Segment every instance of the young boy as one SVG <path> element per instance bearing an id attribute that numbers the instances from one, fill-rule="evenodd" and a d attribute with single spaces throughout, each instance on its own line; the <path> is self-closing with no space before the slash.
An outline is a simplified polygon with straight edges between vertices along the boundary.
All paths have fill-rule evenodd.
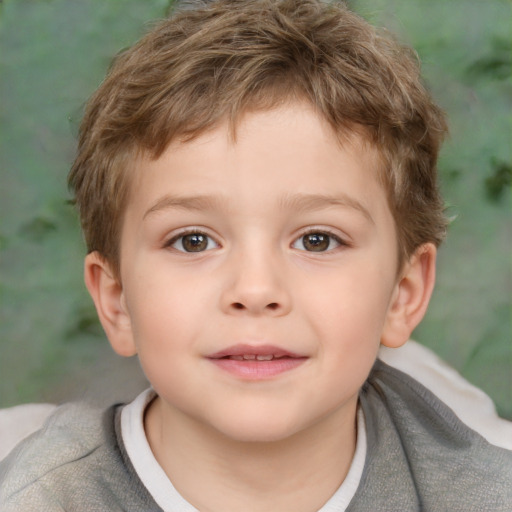
<path id="1" fill-rule="evenodd" d="M 434 284 L 436 249 L 444 237 L 446 225 L 436 179 L 436 159 L 446 128 L 443 116 L 422 86 L 412 55 L 339 4 L 310 0 L 214 1 L 173 15 L 117 59 L 103 84 L 91 99 L 82 124 L 78 153 L 70 175 L 89 251 L 85 263 L 85 280 L 113 349 L 123 357 L 137 354 L 152 388 L 130 403 L 99 412 L 79 404 L 60 407 L 41 431 L 19 445 L 0 468 L 2 511 L 279 511 L 503 511 L 512 509 L 512 452 L 487 443 L 419 382 L 376 359 L 379 346 L 403 346 L 425 313 Z"/>

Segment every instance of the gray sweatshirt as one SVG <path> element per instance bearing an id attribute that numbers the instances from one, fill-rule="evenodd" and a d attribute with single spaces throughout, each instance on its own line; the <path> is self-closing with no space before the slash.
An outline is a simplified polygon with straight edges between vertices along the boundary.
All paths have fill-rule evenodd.
<path id="1" fill-rule="evenodd" d="M 405 512 L 412 511 L 435 512 L 512 512 L 512 452 L 492 445 L 460 421 L 450 409 L 416 380 L 378 360 L 360 392 L 360 402 L 364 412 L 368 441 L 365 467 L 359 487 L 346 512 Z M 162 512 L 137 475 L 125 451 L 120 433 L 120 413 L 123 405 L 116 405 L 102 411 L 80 404 L 69 404 L 59 408 L 50 418 L 42 429 L 21 443 L 0 465 L 0 512 L 82 512 L 111 511 Z"/>

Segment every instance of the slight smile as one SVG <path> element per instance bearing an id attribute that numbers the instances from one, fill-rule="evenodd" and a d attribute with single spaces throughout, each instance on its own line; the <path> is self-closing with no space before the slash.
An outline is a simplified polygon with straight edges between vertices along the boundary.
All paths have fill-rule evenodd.
<path id="1" fill-rule="evenodd" d="M 221 369 L 237 377 L 249 380 L 262 380 L 270 378 L 291 370 L 299 366 L 306 361 L 308 357 L 287 351 L 275 346 L 267 345 L 258 346 L 248 345 L 236 345 L 208 356 L 208 359 Z"/>

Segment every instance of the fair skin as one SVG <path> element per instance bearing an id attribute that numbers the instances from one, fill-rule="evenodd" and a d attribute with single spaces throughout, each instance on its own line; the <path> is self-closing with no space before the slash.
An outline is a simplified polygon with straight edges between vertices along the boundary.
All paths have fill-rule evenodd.
<path id="1" fill-rule="evenodd" d="M 355 422 L 359 390 L 372 367 L 380 344 L 392 347 L 403 345 L 423 316 L 433 288 L 436 250 L 432 244 L 422 245 L 397 274 L 397 242 L 395 225 L 383 189 L 376 176 L 377 154 L 357 136 L 341 145 L 326 123 L 308 105 L 293 103 L 270 111 L 246 113 L 237 129 L 234 142 L 225 123 L 189 142 L 174 141 L 157 160 L 140 159 L 122 228 L 120 279 L 115 279 L 110 267 L 96 252 L 86 256 L 85 279 L 113 349 L 125 357 L 137 354 L 147 377 L 159 395 L 146 412 L 145 429 L 154 455 L 179 492 L 200 511 L 317 511 L 339 487 L 348 472 L 355 448 Z"/>

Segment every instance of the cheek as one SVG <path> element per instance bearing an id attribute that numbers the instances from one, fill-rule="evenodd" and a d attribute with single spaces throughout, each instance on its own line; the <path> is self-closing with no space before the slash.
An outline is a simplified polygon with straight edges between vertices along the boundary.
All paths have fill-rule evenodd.
<path id="1" fill-rule="evenodd" d="M 376 356 L 388 308 L 391 289 L 389 278 L 384 279 L 378 269 L 372 269 L 370 265 L 364 265 L 360 268 L 354 265 L 348 272 L 341 271 L 332 275 L 329 280 L 324 283 L 325 293 L 320 292 L 321 287 L 317 287 L 314 293 L 305 294 L 301 313 L 308 319 L 316 338 L 320 340 L 319 349 L 322 353 L 322 357 L 327 358 L 332 362 L 333 373 L 339 368 L 344 368 L 344 371 L 359 373 L 370 369 Z"/>
<path id="2" fill-rule="evenodd" d="M 341 332 L 354 329 L 356 331 L 364 332 L 379 331 L 383 324 L 387 311 L 392 290 L 392 286 L 388 277 L 382 275 L 377 269 L 373 269 L 368 265 L 362 265 L 362 270 L 355 266 L 334 272 L 322 279 L 314 279 L 315 286 L 311 287 L 311 283 L 304 282 L 302 296 L 304 300 L 304 312 L 310 311 L 312 319 L 317 319 L 319 325 L 331 329 L 339 328 Z"/>
<path id="3" fill-rule="evenodd" d="M 168 352 L 178 347 L 180 343 L 186 342 L 187 337 L 193 336 L 194 327 L 198 322 L 192 320 L 199 314 L 193 304 L 199 301 L 198 295 L 200 290 L 196 290 L 192 284 L 188 286 L 177 278 L 155 270 L 132 280 L 126 291 L 127 304 L 132 324 L 133 335 L 140 354 L 150 346 L 158 358 L 161 352 Z"/>
<path id="4" fill-rule="evenodd" d="M 148 287 L 139 292 L 137 303 L 131 310 L 132 329 L 139 362 L 147 378 L 157 392 L 165 395 L 169 388 L 182 389 L 184 362 L 193 353 L 194 327 L 184 315 L 188 312 L 189 308 L 184 307 L 183 300 L 179 300 L 179 293 L 170 294 L 162 294 Z"/>

